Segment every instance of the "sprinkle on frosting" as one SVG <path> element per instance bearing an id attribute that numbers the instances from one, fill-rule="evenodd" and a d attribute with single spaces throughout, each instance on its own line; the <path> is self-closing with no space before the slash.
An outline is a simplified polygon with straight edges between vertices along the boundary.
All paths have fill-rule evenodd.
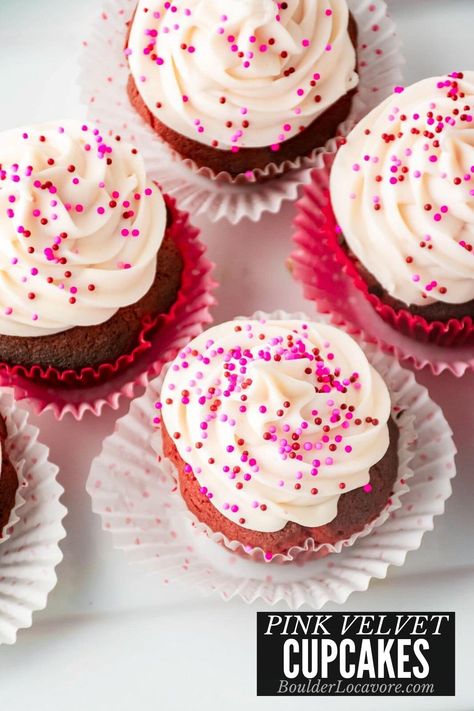
<path id="1" fill-rule="evenodd" d="M 149 110 L 164 124 L 187 137 L 217 148 L 236 151 L 242 147 L 271 146 L 276 152 L 284 141 L 295 136 L 341 97 L 357 85 L 355 51 L 348 33 L 349 14 L 346 0 L 321 0 L 317 2 L 262 0 L 193 0 L 167 2 L 160 0 L 139 0 L 132 25 L 126 53 L 133 78 Z"/>
<path id="2" fill-rule="evenodd" d="M 53 123 L 6 131 L 0 134 L 0 230 L 2 241 L 0 256 L 0 334 L 26 337 L 50 335 L 77 326 L 88 326 L 105 322 L 120 308 L 136 302 L 148 291 L 155 277 L 157 253 L 163 237 L 166 221 L 166 206 L 156 185 L 147 185 L 144 164 L 136 149 L 116 136 L 105 135 L 96 127 L 76 122 L 65 122 L 61 124 Z"/>
<path id="3" fill-rule="evenodd" d="M 197 478 L 202 492 L 221 513 L 243 527 L 266 532 L 281 530 L 289 520 L 310 527 L 322 526 L 337 516 L 337 503 L 342 494 L 363 486 L 370 493 L 369 469 L 385 455 L 389 442 L 387 421 L 390 414 L 390 397 L 384 382 L 352 338 L 330 326 L 294 321 L 234 321 L 213 328 L 191 342 L 172 363 L 164 380 L 160 402 L 156 403 L 155 424 L 164 423 L 186 465 L 186 473 Z"/>
<path id="4" fill-rule="evenodd" d="M 408 304 L 426 305 L 438 301 L 455 304 L 474 300 L 474 72 L 468 71 L 424 80 L 405 89 L 396 87 L 393 95 L 370 113 L 351 133 L 336 157 L 331 176 L 332 202 L 337 221 L 352 252 L 378 280 L 389 294 Z"/>

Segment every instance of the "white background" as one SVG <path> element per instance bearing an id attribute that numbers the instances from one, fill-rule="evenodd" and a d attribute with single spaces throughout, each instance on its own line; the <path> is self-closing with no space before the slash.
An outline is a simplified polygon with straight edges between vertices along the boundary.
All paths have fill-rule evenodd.
<path id="1" fill-rule="evenodd" d="M 203 599 L 181 587 L 164 587 L 160 581 L 137 574 L 112 547 L 111 537 L 102 532 L 83 487 L 93 458 L 99 453 L 102 439 L 112 431 L 117 414 L 108 412 L 98 420 L 88 416 L 79 424 L 69 421 L 57 424 L 49 415 L 33 419 L 41 427 L 41 439 L 51 447 L 51 457 L 61 468 L 60 478 L 66 490 L 64 501 L 70 510 L 66 522 L 68 537 L 63 544 L 64 560 L 58 569 L 59 581 L 46 611 L 36 614 L 33 629 L 21 632 L 16 646 L 0 648 L 0 707 L 17 711 L 99 711 L 205 709 L 209 711 L 271 708 L 285 711 L 298 708 L 339 709 L 419 709 L 473 711 L 474 687 L 472 664 L 474 565 L 473 531 L 474 477 L 472 466 L 474 447 L 473 374 L 457 380 L 448 375 L 436 378 L 424 372 L 418 376 L 444 408 L 460 451 L 453 495 L 442 518 L 436 520 L 435 531 L 426 535 L 420 550 L 410 555 L 403 569 L 391 569 L 387 580 L 373 583 L 368 592 L 353 594 L 344 610 L 455 610 L 457 614 L 457 696 L 453 699 L 293 699 L 257 699 L 255 695 L 255 644 L 256 610 L 266 606 L 247 606 L 237 600 L 226 604 L 218 598 Z M 90 25 L 100 9 L 100 0 L 0 0 L 0 129 L 42 120 L 85 116 L 76 85 L 77 61 Z M 284 262 L 289 253 L 293 206 L 287 206 L 279 216 L 231 229 L 224 223 L 211 227 L 203 220 L 199 221 L 221 284 L 215 316 L 218 321 L 260 309 L 313 310 L 285 270 Z M 393 0 L 390 5 L 405 46 L 407 82 L 438 73 L 473 68 L 474 0 Z"/>

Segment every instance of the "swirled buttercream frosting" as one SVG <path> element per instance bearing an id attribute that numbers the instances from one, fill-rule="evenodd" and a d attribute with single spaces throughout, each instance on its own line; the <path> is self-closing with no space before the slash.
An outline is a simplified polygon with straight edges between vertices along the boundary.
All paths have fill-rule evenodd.
<path id="1" fill-rule="evenodd" d="M 384 457 L 389 445 L 388 420 L 391 408 L 389 392 L 381 377 L 352 338 L 333 327 L 296 320 L 237 321 L 215 326 L 189 344 L 171 365 L 165 377 L 159 404 L 160 416 L 185 465 L 185 471 L 196 477 L 204 494 L 224 516 L 243 527 L 263 532 L 279 531 L 290 521 L 306 527 L 319 527 L 335 519 L 340 496 L 360 487 L 370 488 L 370 468 Z"/>
<path id="2" fill-rule="evenodd" d="M 357 125 L 336 157 L 331 174 L 331 198 L 336 218 L 349 248 L 390 295 L 409 305 L 427 305 L 438 301 L 450 304 L 462 304 L 474 298 L 474 71 L 467 71 L 423 80 L 407 88 L 397 87 L 394 94 L 382 103 Z"/>
<path id="3" fill-rule="evenodd" d="M 139 0 L 133 21 L 126 50 L 132 76 L 148 109 L 160 122 L 187 137 L 207 145 L 227 150 L 249 147 L 277 146 L 300 132 L 339 99 L 357 85 L 355 50 L 348 32 L 349 11 L 345 0 L 290 0 L 284 3 L 273 0 L 175 0 L 171 3 L 160 0 Z"/>
<path id="4" fill-rule="evenodd" d="M 166 209 L 163 198 L 155 185 L 147 182 L 143 160 L 134 148 L 117 137 L 104 136 L 96 127 L 70 121 L 62 123 L 51 123 L 6 131 L 0 134 L 0 334 L 25 337 L 43 336 L 64 331 L 76 326 L 91 326 L 105 322 L 121 308 L 137 302 L 147 293 L 155 278 L 157 253 L 162 241 L 166 224 Z"/>

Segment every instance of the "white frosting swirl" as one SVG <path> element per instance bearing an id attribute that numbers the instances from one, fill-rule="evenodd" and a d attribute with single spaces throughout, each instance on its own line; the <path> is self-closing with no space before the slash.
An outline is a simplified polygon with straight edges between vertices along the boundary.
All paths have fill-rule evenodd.
<path id="1" fill-rule="evenodd" d="M 156 274 L 156 258 L 166 227 L 166 207 L 158 187 L 147 183 L 143 160 L 132 146 L 114 138 L 105 137 L 94 127 L 67 121 L 11 130 L 0 133 L 0 232 L 2 243 L 0 254 L 0 334 L 17 336 L 42 336 L 64 331 L 76 326 L 89 326 L 105 322 L 122 307 L 135 303 L 150 289 Z"/>
<path id="2" fill-rule="evenodd" d="M 208 145 L 228 150 L 243 147 L 276 146 L 297 134 L 357 84 L 355 51 L 348 33 L 348 9 L 346 0 L 288 0 L 284 9 L 276 0 L 177 0 L 169 4 L 161 0 L 139 0 L 126 49 L 132 76 L 147 107 L 162 123 L 187 137 Z"/>
<path id="3" fill-rule="evenodd" d="M 357 343 L 346 334 L 330 326 L 289 319 L 285 321 L 235 321 L 212 328 L 194 340 L 173 362 L 164 380 L 161 396 L 162 419 L 182 458 L 194 474 L 215 507 L 229 519 L 246 528 L 266 532 L 279 531 L 290 521 L 309 527 L 325 525 L 336 517 L 339 496 L 369 483 L 369 469 L 384 457 L 389 444 L 388 419 L 390 415 L 390 396 L 381 376 L 376 372 Z"/>
<path id="4" fill-rule="evenodd" d="M 425 305 L 438 301 L 454 304 L 464 303 L 474 299 L 474 71 L 422 80 L 404 90 L 400 87 L 357 125 L 336 157 L 331 174 L 331 198 L 337 221 L 351 250 L 388 293 L 406 304 Z"/>

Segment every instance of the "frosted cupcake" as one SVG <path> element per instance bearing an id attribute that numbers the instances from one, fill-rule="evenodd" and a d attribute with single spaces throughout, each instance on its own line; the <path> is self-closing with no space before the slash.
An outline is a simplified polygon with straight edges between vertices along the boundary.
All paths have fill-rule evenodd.
<path id="1" fill-rule="evenodd" d="M 341 231 L 339 257 L 381 316 L 395 327 L 417 338 L 445 345 L 474 343 L 474 72 L 468 71 L 423 80 L 405 89 L 398 87 L 395 93 L 363 119 L 351 133 L 337 155 L 331 173 L 331 200 L 336 219 Z"/>
<path id="2" fill-rule="evenodd" d="M 139 349 L 143 334 L 153 326 L 159 327 L 160 317 L 168 312 L 178 298 L 183 272 L 183 261 L 179 246 L 179 238 L 182 222 L 174 206 L 147 177 L 143 160 L 134 147 L 91 126 L 69 121 L 6 131 L 0 134 L 0 237 L 0 363 L 5 367 L 19 367 L 44 374 L 70 372 L 79 376 L 84 369 L 98 370 L 105 363 L 115 368 L 118 359 Z"/>
<path id="3" fill-rule="evenodd" d="M 344 542 L 373 522 L 386 507 L 397 477 L 399 429 L 391 414 L 390 396 L 384 381 L 352 338 L 333 327 L 296 320 L 235 321 L 212 328 L 192 342 L 170 366 L 164 380 L 159 404 L 164 454 L 176 468 L 181 494 L 189 510 L 213 532 L 221 533 L 230 541 L 237 541 L 248 551 L 262 549 L 270 559 L 295 547 L 303 547 L 309 539 L 316 545 Z"/>
<path id="4" fill-rule="evenodd" d="M 131 24 L 126 48 L 130 69 L 128 92 L 133 106 L 155 132 L 181 156 L 190 159 L 199 167 L 208 167 L 216 174 L 222 171 L 235 175 L 306 156 L 336 134 L 338 126 L 348 117 L 358 80 L 355 49 L 357 30 L 345 0 L 309 3 L 297 0 L 282 3 L 275 0 L 229 0 L 225 4 L 212 0 L 193 0 L 170 2 L 139 0 Z"/>

